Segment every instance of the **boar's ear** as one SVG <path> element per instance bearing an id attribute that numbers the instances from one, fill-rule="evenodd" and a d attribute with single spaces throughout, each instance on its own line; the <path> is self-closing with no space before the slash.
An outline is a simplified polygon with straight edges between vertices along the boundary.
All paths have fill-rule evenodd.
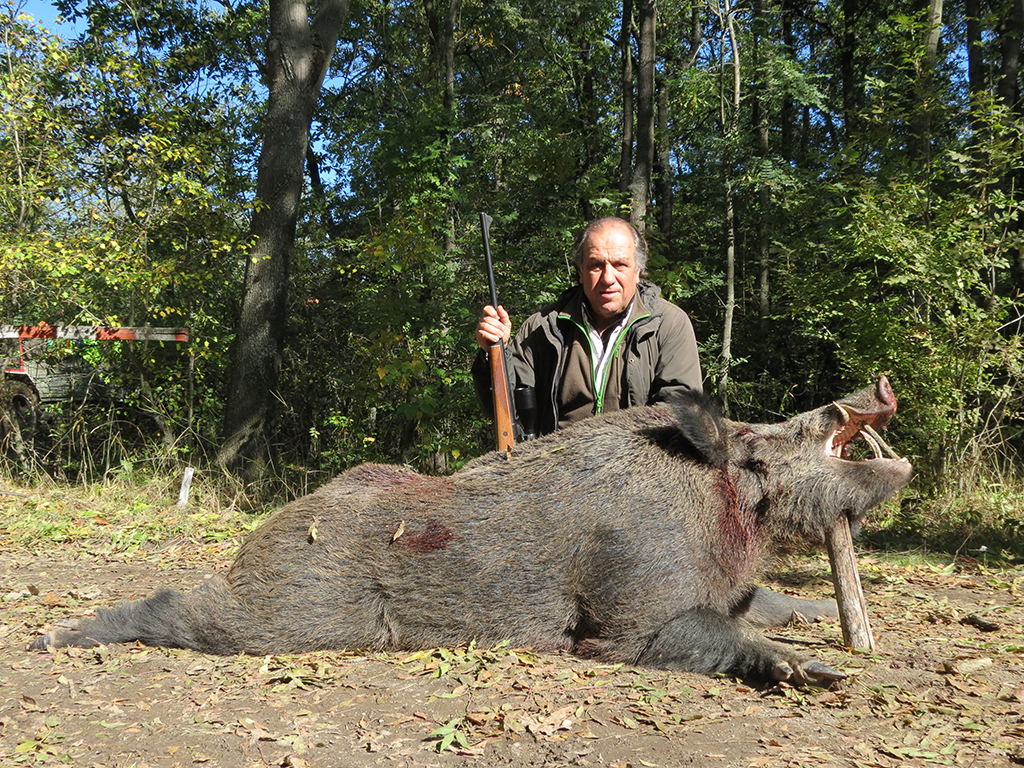
<path id="1" fill-rule="evenodd" d="M 712 466 L 719 469 L 724 468 L 728 460 L 728 447 L 726 437 L 726 430 L 717 404 L 710 398 L 701 393 L 692 392 L 681 395 L 671 403 L 678 423 L 678 437 L 686 442 L 699 457 Z"/>

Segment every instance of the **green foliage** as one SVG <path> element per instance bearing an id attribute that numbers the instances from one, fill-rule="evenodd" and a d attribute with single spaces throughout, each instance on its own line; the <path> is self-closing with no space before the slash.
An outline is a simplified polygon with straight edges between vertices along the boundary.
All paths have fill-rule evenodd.
<path id="1" fill-rule="evenodd" d="M 475 318 L 455 295 L 477 290 L 476 275 L 467 278 L 458 252 L 442 252 L 437 246 L 436 227 L 441 220 L 426 198 L 408 216 L 347 244 L 349 255 L 338 260 L 306 287 L 302 315 L 309 341 L 292 349 L 284 372 L 289 381 L 286 387 L 305 390 L 305 413 L 290 408 L 295 430 L 314 434 L 320 466 L 332 472 L 361 461 L 402 459 L 441 470 L 465 462 L 471 447 L 480 440 L 480 419 L 462 423 L 452 416 L 475 410 L 467 366 Z M 309 369 L 331 372 L 311 382 L 306 373 Z"/>
<path id="2" fill-rule="evenodd" d="M 880 179 L 865 176 L 833 184 L 828 198 L 833 201 L 827 229 L 810 217 L 805 236 L 783 250 L 787 261 L 802 268 L 780 273 L 777 294 L 788 298 L 775 309 L 802 346 L 832 349 L 833 375 L 854 383 L 865 382 L 878 373 L 888 373 L 901 394 L 901 416 L 897 428 L 902 447 L 911 450 L 924 484 L 957 483 L 955 469 L 983 461 L 995 466 L 1016 459 L 1015 431 L 1007 428 L 1021 416 L 1022 351 L 1019 336 L 1010 332 L 1019 308 L 994 289 L 993 277 L 1007 272 L 1018 240 L 1008 230 L 992 224 L 1005 218 L 1007 200 L 980 202 L 974 185 L 992 175 L 992 161 L 1003 164 L 1006 148 L 969 157 L 952 151 L 938 159 L 936 168 L 956 168 L 956 173 L 921 180 L 906 174 Z"/>
<path id="3" fill-rule="evenodd" d="M 6 288 L 0 300 L 0 319 L 6 324 L 187 326 L 195 340 L 191 349 L 168 354 L 152 345 L 109 345 L 93 352 L 93 364 L 130 405 L 159 417 L 165 450 L 196 450 L 196 436 L 214 437 L 221 404 L 215 388 L 225 361 L 226 344 L 239 286 L 242 233 L 237 224 L 246 214 L 246 202 L 237 194 L 246 187 L 238 175 L 239 153 L 232 136 L 232 107 L 214 87 L 193 92 L 165 87 L 171 76 L 167 60 L 131 49 L 117 26 L 93 25 L 90 35 L 72 43 L 50 35 L 10 7 L 0 56 L 11 76 L 3 80 L 5 108 L 0 129 L 0 164 L 16 170 L 1 181 L 0 275 Z"/>

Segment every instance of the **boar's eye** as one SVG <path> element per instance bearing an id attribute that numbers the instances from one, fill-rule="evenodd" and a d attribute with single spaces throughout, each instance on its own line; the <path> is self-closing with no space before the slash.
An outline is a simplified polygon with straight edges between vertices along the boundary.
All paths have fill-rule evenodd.
<path id="1" fill-rule="evenodd" d="M 750 426 L 745 426 L 733 434 L 734 437 L 749 445 L 759 441 L 765 441 L 770 439 L 774 436 L 754 429 Z"/>
<path id="2" fill-rule="evenodd" d="M 768 464 L 765 460 L 758 458 L 751 458 L 744 462 L 743 467 L 746 470 L 752 473 L 758 478 L 768 475 Z"/>

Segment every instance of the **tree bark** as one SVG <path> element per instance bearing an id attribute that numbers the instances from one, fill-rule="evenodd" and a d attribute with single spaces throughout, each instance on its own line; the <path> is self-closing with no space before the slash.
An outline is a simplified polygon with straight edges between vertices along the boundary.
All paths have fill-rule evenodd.
<path id="1" fill-rule="evenodd" d="M 1009 111 L 1011 116 L 1019 118 L 1024 112 L 1024 106 L 1020 101 L 1019 71 L 1022 40 L 1024 36 L 1024 0 L 1011 0 L 1010 13 L 999 23 L 999 35 L 1001 46 L 1001 59 L 1000 76 L 996 90 L 996 96 Z M 1015 196 L 1019 201 L 1020 187 L 1024 180 L 1024 172 L 1007 170 L 1000 181 L 1000 187 L 1007 196 Z M 1015 290 L 1019 292 L 1024 289 L 1024 248 L 1016 247 L 1016 253 L 1012 259 L 1012 282 Z M 1007 222 L 1007 229 L 1014 233 L 1019 232 L 1023 224 L 1019 219 Z"/>
<path id="2" fill-rule="evenodd" d="M 667 235 L 671 232 L 673 212 L 673 187 L 671 169 L 671 158 L 672 146 L 668 139 L 669 126 L 668 117 L 669 89 L 666 77 L 658 76 L 656 81 L 657 101 L 657 120 L 654 196 L 657 203 L 656 211 L 658 231 L 663 235 Z"/>
<path id="3" fill-rule="evenodd" d="M 984 66 L 982 45 L 980 0 L 965 0 L 966 43 L 967 53 L 969 94 L 973 97 L 985 92 Z"/>
<path id="4" fill-rule="evenodd" d="M 581 30 L 581 49 L 580 61 L 583 69 L 580 92 L 578 98 L 579 102 L 578 117 L 581 122 L 583 137 L 583 149 L 582 166 L 579 173 L 579 179 L 588 177 L 597 160 L 599 149 L 597 140 L 599 115 L 596 93 L 593 53 L 593 47 L 587 38 L 587 33 L 581 13 L 577 13 L 577 20 Z M 593 204 L 588 193 L 580 196 L 580 203 L 585 222 L 595 218 Z"/>
<path id="5" fill-rule="evenodd" d="M 441 123 L 438 127 L 439 137 L 446 147 L 446 152 L 440 162 L 448 166 L 453 136 L 456 130 L 455 67 L 455 26 L 461 11 L 462 0 L 450 0 L 444 19 L 443 30 L 435 0 L 424 0 L 423 7 L 427 22 L 430 51 L 430 59 L 434 70 L 432 74 L 441 89 L 442 109 Z M 455 206 L 450 202 L 446 209 L 442 248 L 446 253 L 455 249 Z M 438 170 L 442 174 L 447 168 Z"/>
<path id="6" fill-rule="evenodd" d="M 984 64 L 980 0 L 965 0 L 964 12 L 966 28 L 965 40 L 967 53 L 968 75 L 968 89 L 970 104 L 972 143 L 977 147 L 981 147 L 984 141 L 985 125 L 985 111 L 981 105 L 987 89 Z"/>
<path id="7" fill-rule="evenodd" d="M 644 231 L 644 219 L 650 199 L 654 160 L 655 138 L 655 61 L 657 0 L 640 0 L 638 7 L 639 15 L 639 32 L 637 86 L 636 151 L 629 184 L 630 204 L 630 221 L 639 231 Z"/>
<path id="8" fill-rule="evenodd" d="M 224 442 L 217 459 L 230 472 L 252 478 L 274 458 L 272 430 L 277 409 L 280 366 L 286 331 L 289 270 L 303 186 L 303 172 L 312 118 L 343 19 L 347 12 L 348 0 L 323 0 L 311 25 L 306 0 L 271 0 L 266 66 L 269 94 L 263 140 L 258 168 L 255 211 L 250 224 L 251 248 L 245 274 L 242 306 L 232 354 L 231 369 L 224 423 Z"/>
<path id="9" fill-rule="evenodd" d="M 1020 111 L 1018 78 L 1022 39 L 1024 35 L 1024 0 L 1012 0 L 1009 15 L 999 23 L 999 35 L 1001 46 L 1001 59 L 1000 76 L 997 86 L 997 97 L 1009 110 Z"/>
<path id="10" fill-rule="evenodd" d="M 722 403 L 724 414 L 729 415 L 728 384 L 731 370 L 731 345 L 735 304 L 735 269 L 736 247 L 735 196 L 731 156 L 736 138 L 741 100 L 741 71 L 738 41 L 736 37 L 731 0 L 724 0 L 722 19 L 724 29 L 728 37 L 732 58 L 732 74 L 731 105 L 725 101 L 727 91 L 723 86 L 721 100 L 721 118 L 727 146 L 723 162 L 725 201 L 724 217 L 725 221 L 726 297 L 724 310 L 721 361 L 721 370 L 718 383 L 718 395 Z M 721 73 L 724 79 L 727 68 L 723 45 Z"/>
<path id="11" fill-rule="evenodd" d="M 792 161 L 794 155 L 793 146 L 794 125 L 796 117 L 796 111 L 792 95 L 788 88 L 783 91 L 780 112 L 780 154 L 784 162 Z M 782 34 L 783 48 L 787 58 L 795 58 L 795 47 L 792 20 L 793 12 L 789 2 L 784 1 L 780 10 L 782 25 Z"/>
<path id="12" fill-rule="evenodd" d="M 619 42 L 621 53 L 621 67 L 620 80 L 622 92 L 622 131 L 620 157 L 619 192 L 624 195 L 628 193 L 631 174 L 633 151 L 634 103 L 632 45 L 633 0 L 623 0 L 623 8 Z"/>
<path id="13" fill-rule="evenodd" d="M 926 0 L 925 13 L 925 29 L 923 43 L 923 53 L 917 77 L 917 100 L 916 111 L 913 123 L 914 143 L 911 150 L 925 168 L 930 164 L 931 158 L 932 123 L 934 74 L 938 58 L 938 45 L 940 40 L 943 0 Z"/>
<path id="14" fill-rule="evenodd" d="M 451 0 L 445 22 L 443 53 L 444 75 L 443 79 L 444 91 L 443 100 L 445 141 L 447 150 L 445 154 L 445 164 L 450 162 L 451 149 L 457 121 L 455 90 L 455 27 L 461 8 L 462 0 Z M 449 200 L 447 207 L 443 249 L 446 254 L 455 250 L 455 221 L 456 213 L 454 200 Z"/>
<path id="15" fill-rule="evenodd" d="M 689 30 L 686 39 L 687 50 L 683 61 L 678 54 L 663 55 L 663 71 L 660 75 L 656 74 L 657 100 L 656 164 L 655 195 L 657 202 L 657 219 L 659 232 L 664 236 L 668 236 L 671 232 L 673 224 L 673 209 L 674 201 L 672 163 L 672 154 L 675 144 L 669 131 L 670 76 L 677 77 L 686 72 L 693 67 L 702 39 L 702 31 L 700 23 L 700 5 L 694 4 L 690 11 Z M 661 25 L 672 22 L 663 20 Z"/>
<path id="16" fill-rule="evenodd" d="M 752 38 L 755 76 L 756 80 L 751 105 L 753 122 L 756 133 L 757 152 L 764 165 L 770 154 L 769 140 L 767 67 L 762 42 L 767 39 L 767 24 L 765 0 L 753 0 L 753 34 Z M 756 228 L 756 234 L 759 257 L 758 296 L 759 320 L 759 332 L 763 342 L 767 342 L 770 314 L 770 246 L 768 209 L 771 200 L 769 187 L 763 183 L 759 186 Z M 763 353 L 768 347 L 764 343 L 761 348 Z"/>
<path id="17" fill-rule="evenodd" d="M 855 133 L 856 108 L 858 100 L 857 95 L 859 88 L 856 82 L 855 56 L 857 45 L 857 18 L 859 10 L 859 0 L 843 0 L 843 29 L 840 49 L 840 68 L 843 109 L 843 138 L 848 142 Z"/>

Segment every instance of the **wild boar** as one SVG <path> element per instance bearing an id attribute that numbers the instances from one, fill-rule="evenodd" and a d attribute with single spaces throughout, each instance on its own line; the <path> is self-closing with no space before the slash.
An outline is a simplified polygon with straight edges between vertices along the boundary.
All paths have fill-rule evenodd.
<path id="1" fill-rule="evenodd" d="M 480 457 L 450 477 L 427 477 L 403 467 L 368 464 L 349 470 L 319 490 L 281 508 L 246 538 L 231 569 L 189 593 L 163 590 L 146 599 L 121 604 L 75 626 L 54 628 L 34 642 L 33 648 L 132 641 L 224 654 L 265 654 L 330 649 L 409 650 L 468 642 L 567 650 L 594 659 L 798 684 L 827 684 L 842 674 L 761 637 L 738 617 L 749 609 L 755 582 L 775 554 L 796 544 L 821 544 L 832 525 L 843 515 L 856 527 L 869 509 L 908 484 L 912 471 L 909 461 L 880 455 L 860 461 L 847 458 L 850 440 L 885 425 L 897 407 L 890 385 L 883 377 L 876 385 L 779 424 L 744 424 L 724 419 L 702 396 L 599 416 L 540 439 Z"/>

